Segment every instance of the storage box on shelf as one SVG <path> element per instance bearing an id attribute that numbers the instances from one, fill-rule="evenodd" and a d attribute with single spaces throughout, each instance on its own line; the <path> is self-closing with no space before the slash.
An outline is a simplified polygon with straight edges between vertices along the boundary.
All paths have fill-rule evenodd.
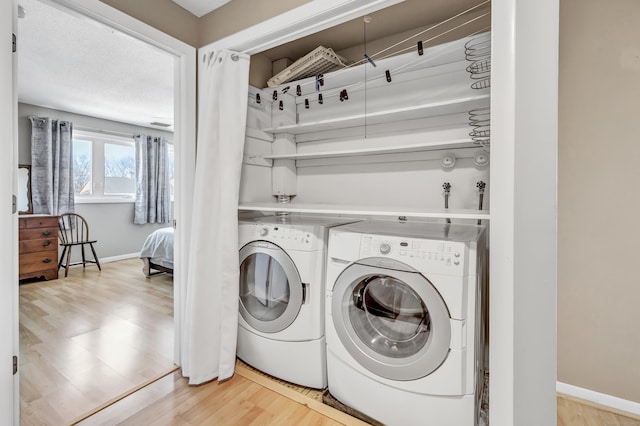
<path id="1" fill-rule="evenodd" d="M 262 90 L 251 89 L 250 100 L 255 102 L 256 94 L 260 97 L 263 111 L 271 110 L 271 124 L 258 130 L 249 125 L 248 134 L 272 135 L 271 152 L 257 154 L 255 149 L 245 153 L 245 164 L 271 166 L 272 195 L 298 195 L 292 204 L 284 204 L 270 201 L 268 197 L 241 197 L 240 210 L 248 210 L 436 218 L 489 219 L 488 211 L 469 208 L 478 204 L 471 188 L 478 180 L 488 181 L 488 167 L 475 165 L 471 159 L 481 152 L 488 157 L 488 150 L 471 137 L 470 111 L 490 107 L 490 88 L 473 89 L 464 52 L 468 38 L 426 49 L 423 56 L 413 52 L 381 60 L 373 68 L 369 63 L 323 75 L 322 85 L 313 77 Z M 335 188 L 323 188 L 319 182 L 327 173 L 350 174 L 350 180 L 359 180 L 369 186 L 381 183 L 377 176 L 372 179 L 366 164 L 377 164 L 376 171 L 389 177 L 390 185 L 403 186 L 406 202 L 390 196 L 389 207 L 379 207 L 381 200 L 365 199 L 365 192 L 334 183 Z M 425 192 L 414 183 L 407 186 L 403 180 L 414 178 L 428 185 L 441 185 L 440 179 L 456 181 L 454 187 L 459 188 L 456 209 L 443 209 L 438 195 L 431 189 L 428 207 L 416 201 Z M 446 153 L 454 153 L 467 171 L 440 170 L 440 160 Z M 412 177 L 391 163 L 410 162 Z M 350 190 L 355 195 L 353 203 L 338 193 Z M 332 190 L 335 196 L 336 204 L 325 195 Z M 488 33 L 473 38 L 491 39 Z M 460 202 L 463 192 L 466 199 Z"/>
<path id="2" fill-rule="evenodd" d="M 34 215 L 19 216 L 19 280 L 42 277 L 48 280 L 58 279 L 58 216 Z"/>

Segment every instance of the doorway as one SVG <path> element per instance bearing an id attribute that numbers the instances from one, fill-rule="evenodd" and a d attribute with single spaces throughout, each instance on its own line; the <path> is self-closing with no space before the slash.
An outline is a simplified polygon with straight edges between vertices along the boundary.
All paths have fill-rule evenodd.
<path id="1" fill-rule="evenodd" d="M 173 76 L 173 105 L 175 152 L 175 200 L 174 217 L 178 224 L 175 237 L 176 255 L 174 259 L 175 268 L 174 283 L 168 292 L 173 301 L 173 313 L 175 318 L 173 330 L 175 344 L 163 349 L 168 359 L 175 365 L 180 364 L 177 342 L 179 342 L 180 318 L 181 285 L 184 281 L 185 270 L 180 266 L 186 264 L 187 255 L 185 241 L 187 236 L 190 216 L 188 211 L 191 201 L 192 174 L 195 157 L 195 49 L 139 22 L 134 22 L 126 15 L 99 2 L 91 2 L 72 0 L 57 0 L 43 4 L 51 10 L 71 15 L 80 21 L 94 26 L 97 32 L 99 27 L 106 27 L 124 42 L 130 41 L 138 44 L 145 43 L 149 49 L 162 52 L 171 57 Z M 96 371 L 84 371 L 77 374 L 87 381 L 96 380 L 93 376 Z M 139 278 L 151 282 L 145 279 L 141 268 L 133 268 L 137 273 L 134 282 Z M 110 349 L 109 353 L 118 354 L 122 348 L 115 347 Z M 123 365 L 131 361 L 130 357 L 122 356 Z M 112 204 L 101 204 L 97 206 L 103 210 Z M 87 337 L 86 345 L 92 345 L 91 338 Z M 123 388 L 120 393 L 133 390 L 132 388 Z M 91 285 L 100 287 L 99 279 Z M 89 266 L 85 273 L 95 272 Z M 63 408 L 66 402 L 60 399 L 59 403 Z M 52 320 L 52 328 L 56 327 L 55 321 Z M 19 126 L 19 133 L 23 131 L 23 127 Z M 79 417 L 72 415 L 71 420 Z M 133 259 L 141 264 L 140 259 Z M 74 351 L 69 349 L 67 355 Z M 28 19 L 28 9 L 25 14 Z M 56 109 L 54 104 L 51 109 Z"/>

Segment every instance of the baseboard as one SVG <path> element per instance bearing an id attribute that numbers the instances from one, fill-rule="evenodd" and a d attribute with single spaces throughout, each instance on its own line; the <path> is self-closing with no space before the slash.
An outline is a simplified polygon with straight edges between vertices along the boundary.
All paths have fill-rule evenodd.
<path id="1" fill-rule="evenodd" d="M 640 416 L 640 403 L 627 400 L 606 394 L 601 393 L 591 390 L 560 382 L 556 382 L 556 392 L 563 394 L 593 403 L 604 408 L 609 408 L 616 412 L 627 413 L 632 414 L 636 416 Z"/>
<path id="2" fill-rule="evenodd" d="M 132 253 L 114 256 L 102 258 L 99 259 L 101 264 L 113 262 L 128 259 L 135 258 L 139 257 L 140 252 L 135 252 L 137 253 Z"/>

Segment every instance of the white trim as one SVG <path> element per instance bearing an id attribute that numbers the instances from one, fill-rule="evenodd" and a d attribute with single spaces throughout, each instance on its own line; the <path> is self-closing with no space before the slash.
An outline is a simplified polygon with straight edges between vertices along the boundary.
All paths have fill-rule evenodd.
<path id="1" fill-rule="evenodd" d="M 636 415 L 640 415 L 640 403 L 624 399 L 610 395 L 583 388 L 558 381 L 556 384 L 556 390 L 557 392 L 591 402 L 617 410 L 629 413 Z"/>
<path id="2" fill-rule="evenodd" d="M 78 128 L 74 127 L 73 132 L 73 139 L 94 139 L 107 142 L 114 143 L 127 144 L 134 145 L 133 133 L 130 137 L 121 136 L 125 134 L 118 135 L 111 133 L 88 130 L 76 129 Z"/>
<path id="3" fill-rule="evenodd" d="M 490 203 L 491 207 L 490 248 L 490 368 L 491 374 L 489 423 L 493 426 L 531 426 L 556 424 L 557 340 L 556 336 L 557 266 L 556 262 L 557 134 L 559 0 L 541 0 L 533 2 L 513 0 L 496 0 L 492 2 L 491 123 Z"/>
<path id="4" fill-rule="evenodd" d="M 107 257 L 103 258 L 99 258 L 100 263 L 102 264 L 114 262 L 122 260 L 130 259 L 139 257 L 140 251 L 135 253 L 124 254 L 120 255 Z"/>
<path id="5" fill-rule="evenodd" d="M 199 53 L 222 48 L 238 51 L 252 55 L 317 32 L 404 1 L 405 0 L 324 0 L 322 1 L 311 1 L 301 6 L 200 48 Z"/>
<path id="6" fill-rule="evenodd" d="M 19 356 L 18 310 L 18 255 L 17 251 L 18 231 L 18 215 L 13 213 L 8 202 L 17 191 L 17 167 L 18 162 L 17 149 L 17 54 L 12 53 L 12 33 L 16 33 L 18 49 L 20 45 L 17 22 L 17 0 L 10 0 L 0 3 L 0 87 L 0 136 L 3 141 L 3 148 L 0 160 L 0 197 L 4 205 L 0 212 L 0 284 L 0 339 L 2 343 L 0 350 L 0 357 L 3 363 L 8 363 L 12 356 Z M 19 374 L 13 375 L 12 369 L 6 364 L 0 371 L 0 425 L 19 425 L 20 404 L 19 391 Z"/>

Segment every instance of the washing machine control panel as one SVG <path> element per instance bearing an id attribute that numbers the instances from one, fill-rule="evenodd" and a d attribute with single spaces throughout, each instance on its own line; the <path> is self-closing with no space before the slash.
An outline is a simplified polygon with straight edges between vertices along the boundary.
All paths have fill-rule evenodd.
<path id="1" fill-rule="evenodd" d="M 360 258 L 373 257 L 389 257 L 412 266 L 419 270 L 428 270 L 435 273 L 439 272 L 446 274 L 454 272 L 460 272 L 464 271 L 466 247 L 464 243 L 460 242 L 444 241 L 377 235 L 363 235 L 361 239 L 360 252 Z"/>
<path id="2" fill-rule="evenodd" d="M 257 224 L 254 233 L 254 238 L 269 241 L 280 246 L 288 249 L 309 250 L 316 250 L 318 246 L 322 244 L 318 239 L 314 230 L 307 227 L 303 229 L 292 226 L 284 226 L 276 224 Z"/>

